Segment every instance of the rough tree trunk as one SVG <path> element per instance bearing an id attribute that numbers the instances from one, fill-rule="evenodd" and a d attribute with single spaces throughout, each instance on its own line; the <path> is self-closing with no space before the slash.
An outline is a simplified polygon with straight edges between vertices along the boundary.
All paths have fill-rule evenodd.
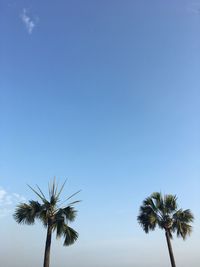
<path id="1" fill-rule="evenodd" d="M 47 233 L 46 240 L 45 251 L 44 258 L 44 262 L 43 267 L 49 267 L 50 265 L 50 251 L 51 245 L 52 229 L 52 225 L 50 224 L 48 224 Z"/>
<path id="2" fill-rule="evenodd" d="M 169 233 L 166 229 L 165 233 L 168 247 L 168 249 L 170 257 L 171 265 L 172 267 L 176 267 L 175 261 L 172 248 L 170 237 Z"/>

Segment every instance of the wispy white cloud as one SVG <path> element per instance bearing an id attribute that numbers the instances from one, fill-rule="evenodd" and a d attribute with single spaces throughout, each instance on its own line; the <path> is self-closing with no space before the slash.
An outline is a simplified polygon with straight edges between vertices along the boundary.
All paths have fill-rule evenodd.
<path id="1" fill-rule="evenodd" d="M 24 202 L 27 200 L 24 197 L 16 193 L 11 193 L 7 192 L 4 188 L 0 187 L 0 217 L 2 217 L 6 216 L 10 214 L 14 211 L 15 206 L 20 202 Z"/>
<path id="2" fill-rule="evenodd" d="M 36 25 L 36 20 L 32 18 L 31 17 L 28 13 L 27 9 L 25 8 L 24 8 L 20 16 L 20 17 L 26 28 L 29 34 L 31 34 Z"/>

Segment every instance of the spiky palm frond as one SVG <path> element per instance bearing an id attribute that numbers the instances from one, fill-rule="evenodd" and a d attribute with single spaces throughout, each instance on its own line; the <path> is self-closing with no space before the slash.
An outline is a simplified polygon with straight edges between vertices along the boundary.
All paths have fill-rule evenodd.
<path id="1" fill-rule="evenodd" d="M 33 188 L 29 185 L 27 186 L 42 200 L 45 205 L 47 202 L 48 202 L 43 193 L 38 192 Z M 41 190 L 39 189 L 38 189 L 39 191 Z"/>

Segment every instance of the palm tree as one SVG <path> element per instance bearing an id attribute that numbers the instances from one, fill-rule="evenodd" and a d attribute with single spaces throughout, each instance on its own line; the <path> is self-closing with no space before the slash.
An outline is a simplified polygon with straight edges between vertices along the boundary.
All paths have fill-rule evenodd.
<path id="1" fill-rule="evenodd" d="M 41 189 L 37 186 L 36 190 L 29 186 L 34 193 L 39 197 L 41 203 L 37 201 L 31 200 L 27 203 L 21 203 L 18 205 L 14 214 L 14 218 L 18 224 L 26 224 L 31 225 L 35 223 L 35 219 L 40 220 L 47 229 L 46 241 L 43 267 L 50 267 L 50 253 L 52 233 L 56 231 L 57 238 L 64 237 L 64 247 L 72 244 L 78 239 L 78 234 L 75 230 L 68 226 L 68 223 L 74 221 L 76 215 L 76 211 L 72 205 L 80 201 L 75 201 L 63 206 L 64 203 L 70 199 L 80 191 L 76 192 L 60 204 L 60 195 L 63 189 L 66 182 L 58 189 L 58 184 L 54 178 L 53 182 L 49 186 L 49 199 L 47 199 Z"/>
<path id="2" fill-rule="evenodd" d="M 158 192 L 154 192 L 151 196 L 146 198 L 143 202 L 139 212 L 138 221 L 141 226 L 146 233 L 149 233 L 150 229 L 152 232 L 157 226 L 165 231 L 165 235 L 166 237 L 171 264 L 172 267 L 176 267 L 175 261 L 171 244 L 172 234 L 175 233 L 177 234 L 177 237 L 182 237 L 185 241 L 186 236 L 190 234 L 192 230 L 192 226 L 190 224 L 194 219 L 193 215 L 189 209 L 185 210 L 179 209 L 178 210 L 177 199 L 176 195 L 166 195 L 162 196 L 162 194 Z"/>

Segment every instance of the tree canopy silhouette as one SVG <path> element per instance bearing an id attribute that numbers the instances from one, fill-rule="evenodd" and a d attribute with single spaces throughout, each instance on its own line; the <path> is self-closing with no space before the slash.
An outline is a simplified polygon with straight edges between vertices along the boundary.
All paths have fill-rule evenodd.
<path id="1" fill-rule="evenodd" d="M 60 196 L 63 189 L 65 185 L 66 181 L 62 184 L 63 185 L 59 188 L 55 178 L 49 185 L 49 198 L 46 197 L 38 185 L 36 190 L 30 186 L 29 187 L 37 196 L 40 200 L 40 202 L 31 199 L 28 203 L 21 203 L 18 205 L 14 214 L 14 218 L 18 224 L 26 224 L 30 225 L 34 224 L 36 219 L 41 221 L 47 230 L 45 250 L 43 267 L 50 267 L 50 253 L 52 233 L 55 231 L 58 238 L 63 237 L 64 241 L 63 245 L 66 246 L 72 245 L 78 238 L 78 233 L 74 229 L 69 226 L 69 223 L 73 222 L 75 219 L 77 211 L 73 208 L 73 205 L 81 201 L 74 201 L 70 203 L 66 204 L 70 199 L 80 192 L 79 191 L 66 198 L 63 202 L 60 203 Z"/>
<path id="2" fill-rule="evenodd" d="M 172 267 L 176 266 L 172 248 L 171 243 L 172 236 L 175 232 L 178 237 L 182 237 L 185 241 L 186 236 L 191 234 L 192 228 L 191 224 L 194 219 L 193 215 L 189 209 L 184 210 L 182 209 L 178 209 L 177 199 L 176 195 L 170 195 L 170 194 L 162 196 L 162 194 L 158 192 L 154 192 L 151 196 L 146 198 L 143 202 L 139 212 L 138 221 L 141 226 L 146 233 L 149 233 L 149 231 L 153 231 L 157 226 L 165 231 L 166 238 Z"/>

